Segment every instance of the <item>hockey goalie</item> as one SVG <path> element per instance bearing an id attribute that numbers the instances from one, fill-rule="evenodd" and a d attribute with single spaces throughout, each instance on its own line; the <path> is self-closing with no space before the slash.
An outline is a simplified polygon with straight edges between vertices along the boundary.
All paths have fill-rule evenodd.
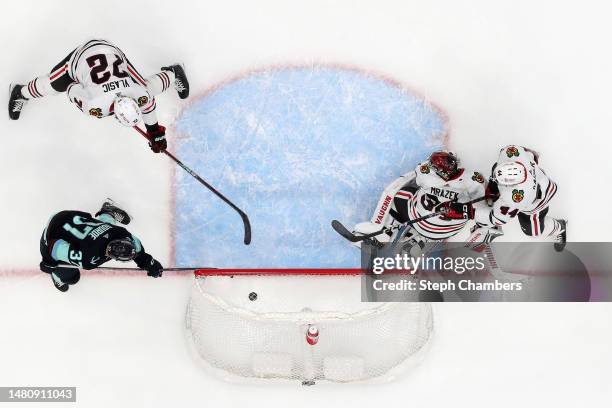
<path id="1" fill-rule="evenodd" d="M 486 180 L 480 172 L 460 167 L 457 155 L 449 151 L 437 151 L 432 153 L 428 159 L 417 166 L 415 170 L 403 175 L 391 183 L 384 191 L 375 209 L 370 221 L 357 224 L 354 229 L 354 235 L 367 235 L 384 228 L 386 232 L 374 237 L 380 244 L 399 240 L 422 246 L 424 242 L 435 241 L 443 241 L 459 233 L 465 226 L 469 220 L 464 218 L 447 217 L 443 214 L 414 222 L 416 220 L 439 211 L 441 204 L 455 202 L 471 202 L 484 197 L 485 193 Z M 399 227 L 412 220 L 413 222 L 407 231 Z M 399 232 L 402 236 L 398 237 Z"/>

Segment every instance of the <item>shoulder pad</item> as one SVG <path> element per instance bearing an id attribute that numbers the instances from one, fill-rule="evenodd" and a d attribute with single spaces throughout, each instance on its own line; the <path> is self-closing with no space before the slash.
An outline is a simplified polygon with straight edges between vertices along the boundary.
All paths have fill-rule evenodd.
<path id="1" fill-rule="evenodd" d="M 485 180 L 484 176 L 480 173 L 476 171 L 474 171 L 472 176 L 471 179 L 476 182 L 483 184 L 485 181 Z"/>
<path id="2" fill-rule="evenodd" d="M 519 147 L 514 145 L 510 145 L 502 149 L 502 150 L 509 159 L 520 156 L 520 150 L 522 150 L 523 149 Z"/>
<path id="3" fill-rule="evenodd" d="M 419 172 L 423 174 L 429 174 L 431 170 L 429 165 L 428 163 L 424 163 L 420 165 L 419 166 Z"/>

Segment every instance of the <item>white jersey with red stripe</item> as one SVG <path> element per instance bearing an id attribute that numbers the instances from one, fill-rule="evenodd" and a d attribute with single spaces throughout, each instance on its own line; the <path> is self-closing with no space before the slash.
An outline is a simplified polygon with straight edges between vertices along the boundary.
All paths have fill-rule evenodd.
<path id="1" fill-rule="evenodd" d="M 416 169 L 416 182 L 419 188 L 415 193 L 408 191 L 400 191 L 397 195 L 402 195 L 409 200 L 408 217 L 412 220 L 431 214 L 440 203 L 451 201 L 466 202 L 484 196 L 485 188 L 485 179 L 481 173 L 464 169 L 459 169 L 459 173 L 450 180 L 445 180 L 435 173 L 428 162 L 422 162 Z M 466 224 L 469 220 L 445 219 L 438 216 L 414 223 L 412 227 L 422 236 L 434 240 L 442 240 L 457 234 Z"/>
<path id="2" fill-rule="evenodd" d="M 74 82 L 67 90 L 68 98 L 74 103 L 86 114 L 99 118 L 105 117 L 113 114 L 113 101 L 118 94 L 131 97 L 136 101 L 140 107 L 146 123 L 151 124 L 158 122 L 152 114 L 155 108 L 155 100 L 147 88 L 147 82 L 135 69 L 120 49 L 109 42 L 104 40 L 90 40 L 74 50 L 66 64 L 53 71 L 50 77 L 51 81 L 56 77 L 67 73 Z"/>
<path id="3" fill-rule="evenodd" d="M 530 215 L 536 215 L 541 211 L 548 207 L 550 201 L 557 191 L 557 185 L 545 173 L 539 166 L 533 152 L 521 146 L 510 145 L 501 149 L 499 156 L 494 168 L 504 162 L 516 162 L 525 167 L 526 178 L 520 183 L 512 186 L 498 185 L 500 196 L 491 209 L 481 207 L 476 209 L 475 220 L 481 224 L 502 226 L 519 213 Z"/>
<path id="4" fill-rule="evenodd" d="M 77 83 L 71 84 L 68 88 L 67 93 L 69 100 L 80 108 L 84 113 L 97 118 L 102 118 L 113 114 L 113 108 L 114 99 L 118 94 L 129 97 L 135 100 L 140 108 L 143 115 L 151 114 L 155 107 L 155 100 L 144 87 L 132 82 L 128 79 L 115 79 L 109 81 L 101 86 L 84 87 Z M 153 119 L 149 119 L 145 116 L 145 123 L 150 124 L 154 124 L 157 120 Z"/>

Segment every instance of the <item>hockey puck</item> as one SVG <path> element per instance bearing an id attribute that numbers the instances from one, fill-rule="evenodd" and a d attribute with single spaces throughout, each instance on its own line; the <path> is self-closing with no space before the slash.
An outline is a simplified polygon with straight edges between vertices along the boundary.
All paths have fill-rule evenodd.
<path id="1" fill-rule="evenodd" d="M 258 296 L 256 292 L 251 292 L 250 294 L 249 292 L 248 298 L 249 296 L 249 300 L 254 301 L 256 300 Z"/>

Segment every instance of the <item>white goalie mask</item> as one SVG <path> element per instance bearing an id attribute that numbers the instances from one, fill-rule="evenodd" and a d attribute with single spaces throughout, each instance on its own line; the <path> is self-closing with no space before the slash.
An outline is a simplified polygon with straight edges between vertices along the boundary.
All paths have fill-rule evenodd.
<path id="1" fill-rule="evenodd" d="M 518 162 L 504 162 L 497 166 L 494 172 L 497 183 L 504 186 L 511 186 L 515 185 L 520 184 L 526 181 L 527 177 L 527 172 L 525 167 L 522 163 Z"/>
<path id="2" fill-rule="evenodd" d="M 136 101 L 129 97 L 118 95 L 114 101 L 114 115 L 117 120 L 121 125 L 125 126 L 132 127 L 138 124 L 141 119 L 141 112 L 139 107 Z"/>

